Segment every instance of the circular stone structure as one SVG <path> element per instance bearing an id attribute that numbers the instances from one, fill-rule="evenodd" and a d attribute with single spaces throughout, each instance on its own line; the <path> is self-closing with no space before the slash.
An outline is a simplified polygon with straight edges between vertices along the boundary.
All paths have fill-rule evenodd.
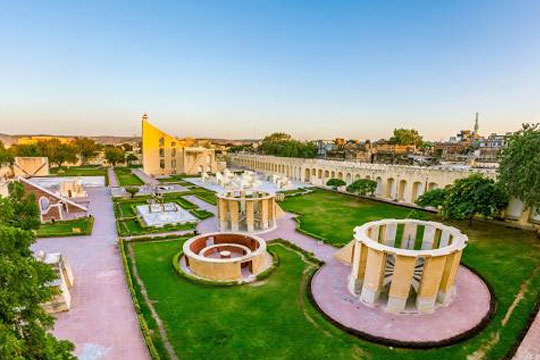
<path id="1" fill-rule="evenodd" d="M 366 304 L 382 306 L 386 311 L 395 313 L 408 312 L 432 312 L 437 306 L 449 304 L 454 296 L 456 275 L 463 250 L 469 238 L 456 228 L 435 222 L 410 219 L 396 220 L 392 218 L 368 223 L 355 228 L 354 233 L 355 240 L 349 286 L 349 290 L 354 294 L 360 296 L 360 300 Z"/>
<path id="2" fill-rule="evenodd" d="M 269 231 L 275 229 L 277 225 L 276 220 L 276 203 L 274 194 L 258 190 L 243 190 L 229 190 L 217 195 L 218 201 L 218 227 L 220 231 L 225 232 L 229 231 L 236 232 L 241 232 L 256 233 Z"/>
<path id="3" fill-rule="evenodd" d="M 267 253 L 265 241 L 257 236 L 240 233 L 221 233 L 217 232 L 200 235 L 192 238 L 184 243 L 183 248 L 183 255 L 181 262 L 183 270 L 196 276 L 207 280 L 218 281 L 232 281 L 247 282 L 255 279 L 255 276 L 271 266 L 271 256 Z"/>

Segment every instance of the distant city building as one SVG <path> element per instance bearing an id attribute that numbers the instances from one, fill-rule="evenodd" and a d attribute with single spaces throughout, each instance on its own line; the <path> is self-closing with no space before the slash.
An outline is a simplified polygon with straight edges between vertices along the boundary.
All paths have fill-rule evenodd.
<path id="1" fill-rule="evenodd" d="M 17 139 L 17 144 L 20 145 L 30 145 L 35 144 L 41 141 L 47 141 L 55 139 L 59 140 L 61 143 L 66 144 L 72 142 L 74 139 L 70 137 L 47 136 L 26 136 Z"/>
<path id="2" fill-rule="evenodd" d="M 148 122 L 148 117 L 145 113 L 142 118 L 142 151 L 143 169 L 148 175 L 159 176 L 164 176 L 176 174 L 186 174 L 193 175 L 205 172 L 213 173 L 217 172 L 218 168 L 215 156 L 215 150 L 205 147 L 199 146 L 200 142 L 192 138 L 180 139 L 169 135 Z M 209 140 L 204 144 L 209 146 Z"/>

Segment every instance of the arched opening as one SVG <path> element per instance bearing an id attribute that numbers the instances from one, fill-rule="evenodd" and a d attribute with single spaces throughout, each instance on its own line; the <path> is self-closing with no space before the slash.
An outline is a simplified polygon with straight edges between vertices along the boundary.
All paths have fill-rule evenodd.
<path id="1" fill-rule="evenodd" d="M 399 183 L 398 196 L 398 200 L 401 201 L 405 201 L 405 193 L 407 184 L 406 180 L 401 180 Z"/>
<path id="2" fill-rule="evenodd" d="M 322 169 L 319 169 L 318 172 L 318 179 L 322 179 Z"/>
<path id="3" fill-rule="evenodd" d="M 419 182 L 414 182 L 413 184 L 412 191 L 411 202 L 414 203 L 420 195 L 421 196 L 424 192 L 424 187 L 423 183 Z"/>
<path id="4" fill-rule="evenodd" d="M 304 182 L 310 182 L 310 169 L 305 169 L 304 176 Z"/>
<path id="5" fill-rule="evenodd" d="M 336 177 L 335 172 L 336 171 L 332 171 L 331 174 L 331 178 L 335 178 Z"/>
<path id="6" fill-rule="evenodd" d="M 385 196 L 386 198 L 393 199 L 395 196 L 395 180 L 392 178 L 388 178 L 386 182 Z"/>
<path id="7" fill-rule="evenodd" d="M 357 180 L 361 179 L 361 175 L 360 174 L 356 174 L 355 176 L 355 180 Z"/>
<path id="8" fill-rule="evenodd" d="M 338 172 L 337 178 L 343 180 L 343 173 L 342 172 Z"/>
<path id="9" fill-rule="evenodd" d="M 434 182 L 430 182 L 429 184 L 428 182 L 428 190 L 433 190 L 438 188 L 438 184 Z"/>
<path id="10" fill-rule="evenodd" d="M 382 195 L 383 187 L 383 181 L 381 177 L 377 177 L 376 179 L 377 185 L 376 192 L 375 190 L 375 195 L 379 197 Z"/>
<path id="11" fill-rule="evenodd" d="M 345 179 L 346 183 L 348 184 L 352 183 L 352 175 L 349 173 L 347 173 Z"/>
<path id="12" fill-rule="evenodd" d="M 327 179 L 329 178 L 330 174 L 331 173 L 327 170 L 325 170 L 324 173 L 324 178 Z"/>

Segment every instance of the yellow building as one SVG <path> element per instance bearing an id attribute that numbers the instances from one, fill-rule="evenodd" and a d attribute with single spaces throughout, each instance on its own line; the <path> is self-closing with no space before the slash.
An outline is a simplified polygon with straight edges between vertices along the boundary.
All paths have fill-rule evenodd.
<path id="1" fill-rule="evenodd" d="M 144 172 L 153 176 L 164 176 L 176 174 L 186 174 L 191 175 L 200 174 L 204 172 L 213 173 L 218 172 L 214 149 L 196 146 L 196 140 L 188 138 L 184 139 L 180 139 L 169 135 L 148 122 L 148 117 L 145 113 L 142 118 L 142 143 L 143 165 Z"/>
<path id="2" fill-rule="evenodd" d="M 67 144 L 73 141 L 74 139 L 69 137 L 65 137 L 45 136 L 31 136 L 27 137 L 22 137 L 17 139 L 17 144 L 20 145 L 30 145 L 35 144 L 42 141 L 47 141 L 55 139 L 59 140 L 61 144 Z"/>

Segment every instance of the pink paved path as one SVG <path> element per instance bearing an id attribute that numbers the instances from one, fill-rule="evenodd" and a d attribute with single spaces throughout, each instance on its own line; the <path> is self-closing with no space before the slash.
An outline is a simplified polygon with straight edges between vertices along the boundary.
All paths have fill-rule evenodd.
<path id="1" fill-rule="evenodd" d="M 88 189 L 90 200 L 90 212 L 96 217 L 92 235 L 75 237 L 39 239 L 33 249 L 54 252 L 61 252 L 66 256 L 73 270 L 75 286 L 71 289 L 72 307 L 68 312 L 58 314 L 54 332 L 57 337 L 71 340 L 76 346 L 75 354 L 82 360 L 146 360 L 150 358 L 140 332 L 132 301 L 125 281 L 120 254 L 118 249 L 114 215 L 108 188 Z"/>
<path id="2" fill-rule="evenodd" d="M 518 360 L 540 360 L 540 312 L 539 312 L 530 327 L 528 332 L 519 347 L 513 359 Z"/>
<path id="3" fill-rule="evenodd" d="M 113 187 L 119 186 L 118 180 L 115 172 L 113 167 L 111 166 L 107 168 L 109 184 L 111 186 L 115 186 Z"/>

